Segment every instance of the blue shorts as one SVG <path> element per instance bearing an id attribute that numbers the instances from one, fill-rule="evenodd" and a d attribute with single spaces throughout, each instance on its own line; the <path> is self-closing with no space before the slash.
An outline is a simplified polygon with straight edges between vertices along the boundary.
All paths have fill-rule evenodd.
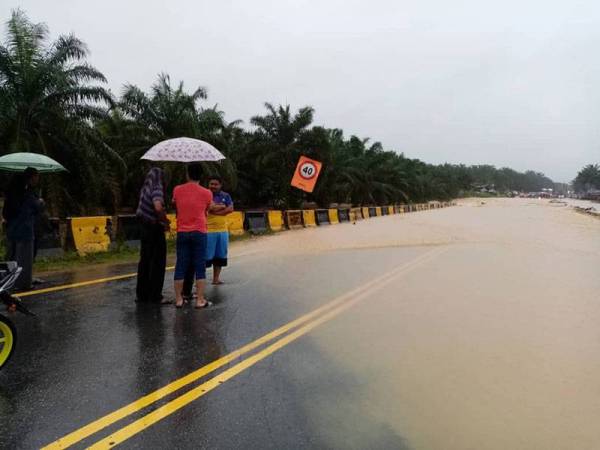
<path id="1" fill-rule="evenodd" d="M 177 232 L 176 248 L 177 258 L 176 262 L 174 280 L 184 280 L 186 272 L 192 267 L 195 271 L 196 280 L 201 280 L 206 278 L 206 268 L 205 261 L 207 238 L 207 234 L 197 231 L 191 232 Z"/>
<path id="2" fill-rule="evenodd" d="M 206 267 L 209 267 L 213 265 L 217 267 L 223 267 L 227 266 L 229 232 L 209 232 L 207 235 L 206 258 Z"/>

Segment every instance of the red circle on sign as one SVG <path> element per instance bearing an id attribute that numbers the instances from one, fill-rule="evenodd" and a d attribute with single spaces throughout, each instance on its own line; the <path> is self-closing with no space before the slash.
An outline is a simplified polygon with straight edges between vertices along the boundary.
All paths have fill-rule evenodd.
<path id="1" fill-rule="evenodd" d="M 309 180 L 313 178 L 317 175 L 317 168 L 315 164 L 309 161 L 305 161 L 307 162 L 302 163 L 299 168 L 299 175 L 304 179 Z"/>

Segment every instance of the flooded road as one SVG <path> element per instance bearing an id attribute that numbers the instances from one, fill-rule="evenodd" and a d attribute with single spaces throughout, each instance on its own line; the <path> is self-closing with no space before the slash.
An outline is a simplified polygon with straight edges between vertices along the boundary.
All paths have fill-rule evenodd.
<path id="1" fill-rule="evenodd" d="M 457 207 L 279 234 L 235 245 L 226 285 L 207 291 L 216 307 L 203 311 L 135 307 L 133 300 L 135 279 L 124 279 L 26 297 L 25 301 L 38 316 L 33 318 L 14 317 L 20 333 L 17 353 L 0 375 L 0 448 L 121 447 L 125 448 L 367 448 L 424 450 L 597 449 L 600 441 L 600 220 L 532 199 L 494 200 L 465 200 Z"/>

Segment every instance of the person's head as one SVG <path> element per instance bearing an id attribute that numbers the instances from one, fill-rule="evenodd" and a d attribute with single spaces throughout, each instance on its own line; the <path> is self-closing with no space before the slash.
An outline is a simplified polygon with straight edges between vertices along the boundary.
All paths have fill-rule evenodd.
<path id="1" fill-rule="evenodd" d="M 145 179 L 144 184 L 144 189 L 147 191 L 151 191 L 156 189 L 160 189 L 164 191 L 165 186 L 164 179 L 164 171 L 160 168 L 156 167 L 152 167 L 148 172 Z"/>
<path id="2" fill-rule="evenodd" d="M 213 193 L 217 193 L 221 191 L 222 187 L 222 180 L 220 177 L 216 176 L 211 176 L 208 181 L 208 187 Z"/>
<path id="3" fill-rule="evenodd" d="M 201 178 L 202 172 L 201 166 L 197 164 L 191 164 L 187 166 L 187 176 L 189 181 L 199 182 Z"/>
<path id="4" fill-rule="evenodd" d="M 31 167 L 27 167 L 23 173 L 23 178 L 26 185 L 30 187 L 35 187 L 38 185 L 39 181 L 39 173 L 37 169 Z"/>

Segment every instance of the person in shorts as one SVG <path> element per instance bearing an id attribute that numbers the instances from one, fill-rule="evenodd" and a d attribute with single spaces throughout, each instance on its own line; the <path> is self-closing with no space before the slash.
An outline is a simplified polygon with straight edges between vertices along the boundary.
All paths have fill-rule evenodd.
<path id="1" fill-rule="evenodd" d="M 231 213 L 234 209 L 233 201 L 230 195 L 222 190 L 222 178 L 215 176 L 209 178 L 208 187 L 213 196 L 213 204 L 208 213 L 207 227 L 208 231 L 207 238 L 206 261 L 206 267 L 213 267 L 213 276 L 212 285 L 219 285 L 223 283 L 220 278 L 221 272 L 223 267 L 227 266 L 229 234 L 226 216 Z"/>
<path id="2" fill-rule="evenodd" d="M 195 274 L 197 298 L 195 308 L 203 308 L 209 305 L 204 295 L 206 272 L 205 258 L 207 249 L 207 213 L 212 203 L 212 193 L 199 184 L 201 172 L 199 165 L 191 165 L 187 167 L 188 179 L 187 183 L 176 186 L 173 192 L 173 202 L 176 208 L 177 218 L 177 231 L 176 250 L 177 256 L 174 280 L 174 285 L 176 300 L 176 307 L 181 308 L 185 302 L 182 294 L 185 276 L 189 269 L 193 267 Z"/>

